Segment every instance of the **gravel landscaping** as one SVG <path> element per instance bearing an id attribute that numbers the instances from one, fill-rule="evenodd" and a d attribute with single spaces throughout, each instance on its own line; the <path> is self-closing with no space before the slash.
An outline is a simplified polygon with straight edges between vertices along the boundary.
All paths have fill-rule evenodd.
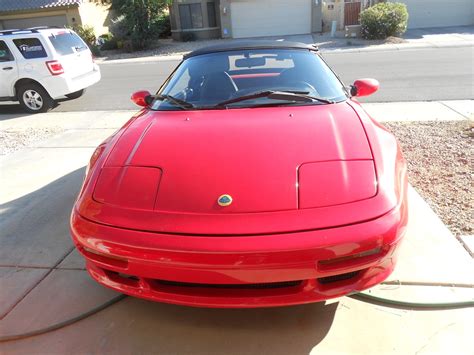
<path id="1" fill-rule="evenodd" d="M 158 56 L 177 56 L 186 54 L 194 50 L 204 47 L 219 44 L 225 41 L 230 41 L 225 39 L 203 40 L 188 42 L 173 41 L 172 39 L 161 39 L 152 44 L 149 49 L 129 53 L 122 50 L 105 50 L 101 51 L 101 60 L 108 60 L 125 59 Z"/>
<path id="2" fill-rule="evenodd" d="M 472 167 L 474 128 L 473 121 L 460 121 L 456 122 L 409 122 L 405 123 L 393 122 L 383 124 L 396 135 L 402 147 L 404 155 L 408 162 L 409 181 L 428 203 L 448 227 L 456 236 L 473 234 L 473 227 L 472 208 L 474 204 L 474 196 L 472 188 L 472 178 L 473 174 Z"/>
<path id="3" fill-rule="evenodd" d="M 37 128 L 15 129 L 4 129 L 0 130 L 0 156 L 8 154 L 39 141 L 46 139 L 53 135 L 64 130 L 60 127 L 49 127 L 45 128 Z"/>

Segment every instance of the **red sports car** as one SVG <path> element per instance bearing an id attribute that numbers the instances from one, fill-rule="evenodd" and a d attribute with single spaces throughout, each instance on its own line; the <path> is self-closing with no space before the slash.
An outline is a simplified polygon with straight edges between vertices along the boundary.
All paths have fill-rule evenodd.
<path id="1" fill-rule="evenodd" d="M 71 231 L 75 245 L 86 260 L 89 274 L 101 284 L 130 295 L 156 301 L 203 307 L 266 307 L 316 302 L 360 291 L 382 282 L 394 269 L 397 251 L 407 223 L 407 188 L 406 165 L 396 140 L 386 129 L 368 116 L 353 97 L 369 95 L 378 89 L 377 81 L 370 79 L 359 80 L 346 88 L 323 60 L 315 47 L 289 42 L 231 42 L 227 44 L 197 50 L 187 55 L 154 96 L 143 91 L 133 94 L 132 100 L 144 108 L 97 148 L 90 161 L 83 186 L 72 212 Z"/>

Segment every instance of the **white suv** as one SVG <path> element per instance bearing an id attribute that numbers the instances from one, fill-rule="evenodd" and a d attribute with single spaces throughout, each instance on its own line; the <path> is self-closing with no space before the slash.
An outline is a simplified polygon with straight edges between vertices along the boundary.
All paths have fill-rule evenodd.
<path id="1" fill-rule="evenodd" d="M 37 27 L 24 30 L 14 30 L 0 31 L 0 101 L 18 101 L 26 111 L 31 113 L 46 112 L 55 105 L 55 99 L 65 96 L 72 99 L 80 97 L 83 93 L 85 88 L 98 82 L 101 77 L 99 67 L 94 63 L 92 54 L 85 42 L 72 30 L 63 28 L 41 28 Z"/>

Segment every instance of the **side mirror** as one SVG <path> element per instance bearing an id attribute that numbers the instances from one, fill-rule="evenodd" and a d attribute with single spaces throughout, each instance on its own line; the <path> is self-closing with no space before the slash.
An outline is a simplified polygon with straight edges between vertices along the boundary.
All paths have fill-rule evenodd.
<path id="1" fill-rule="evenodd" d="M 351 87 L 351 95 L 357 97 L 369 96 L 378 90 L 380 85 L 378 81 L 374 79 L 357 79 Z"/>
<path id="2" fill-rule="evenodd" d="M 136 105 L 144 107 L 149 106 L 149 99 L 146 98 L 152 95 L 150 93 L 149 91 L 138 91 L 134 93 L 133 93 L 131 97 L 131 99 Z"/>

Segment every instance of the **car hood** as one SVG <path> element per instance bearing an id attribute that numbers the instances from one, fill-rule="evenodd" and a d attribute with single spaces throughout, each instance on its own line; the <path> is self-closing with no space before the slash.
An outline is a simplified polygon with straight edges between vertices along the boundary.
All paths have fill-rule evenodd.
<path id="1" fill-rule="evenodd" d="M 130 124 L 115 145 L 107 159 L 95 190 L 95 199 L 107 204 L 106 190 L 114 190 L 114 196 L 109 202 L 116 205 L 125 204 L 142 192 L 147 202 L 136 208 L 177 213 L 198 213 L 203 214 L 271 212 L 325 206 L 369 198 L 375 194 L 375 183 L 371 180 L 368 188 L 354 188 L 356 183 L 367 176 L 375 180 L 371 150 L 363 127 L 357 114 L 346 102 L 330 105 L 195 111 L 148 111 Z M 332 200 L 327 191 L 345 191 L 349 193 L 349 200 L 339 199 Z M 219 206 L 218 199 L 224 193 L 232 197 L 232 203 L 225 207 Z M 110 187 L 125 183 L 132 188 Z M 332 181 L 337 181 L 337 187 L 331 187 Z"/>

